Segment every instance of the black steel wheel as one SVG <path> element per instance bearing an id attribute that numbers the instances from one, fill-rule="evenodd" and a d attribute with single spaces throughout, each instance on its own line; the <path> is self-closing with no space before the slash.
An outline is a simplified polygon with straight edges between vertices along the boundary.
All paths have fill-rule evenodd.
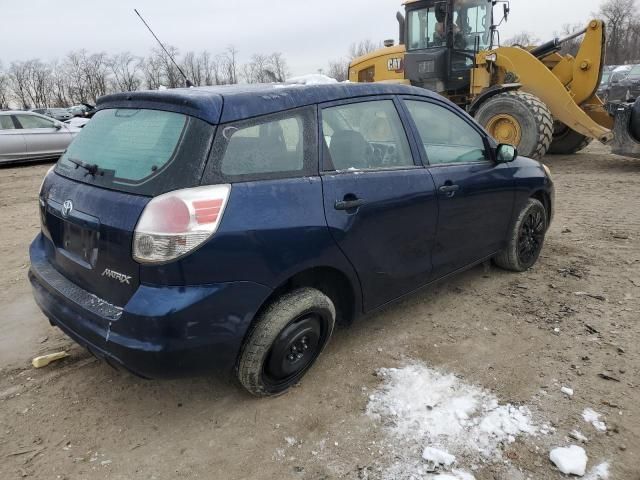
<path id="1" fill-rule="evenodd" d="M 238 364 L 238 378 L 243 387 L 255 396 L 271 396 L 284 393 L 301 379 L 317 359 L 328 342 L 335 324 L 335 308 L 331 299 L 317 289 L 309 288 L 301 288 L 282 296 L 271 303 L 258 318 L 244 343 Z"/>
<path id="2" fill-rule="evenodd" d="M 548 216 L 545 208 L 539 200 L 531 198 L 520 212 L 510 232 L 506 248 L 494 258 L 495 263 L 500 267 L 507 270 L 522 272 L 532 267 L 537 261 L 544 245 L 545 236 L 548 228 Z"/>

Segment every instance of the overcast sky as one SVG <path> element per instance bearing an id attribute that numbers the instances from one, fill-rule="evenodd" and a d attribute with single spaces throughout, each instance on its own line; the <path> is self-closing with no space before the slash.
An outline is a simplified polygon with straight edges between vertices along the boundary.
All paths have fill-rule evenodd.
<path id="1" fill-rule="evenodd" d="M 401 8 L 401 0 L 324 0 L 317 2 L 294 0 L 244 0 L 240 1 L 202 0 L 108 0 L 99 2 L 92 0 L 0 0 L 0 29 L 3 39 L 0 43 L 0 59 L 6 67 L 11 61 L 35 58 L 50 60 L 62 57 L 71 50 L 84 48 L 90 51 L 105 51 L 110 53 L 128 50 L 137 55 L 145 55 L 155 42 L 134 13 L 133 8 L 138 8 L 161 39 L 183 51 L 207 49 L 214 53 L 222 51 L 231 43 L 239 50 L 241 63 L 253 53 L 283 52 L 293 74 L 309 73 L 325 67 L 328 60 L 343 57 L 352 42 L 366 38 L 377 41 L 398 36 L 395 12 Z M 512 12 L 508 23 L 501 28 L 501 37 L 505 39 L 524 30 L 544 40 L 550 39 L 566 23 L 586 23 L 602 0 L 511 0 Z"/>

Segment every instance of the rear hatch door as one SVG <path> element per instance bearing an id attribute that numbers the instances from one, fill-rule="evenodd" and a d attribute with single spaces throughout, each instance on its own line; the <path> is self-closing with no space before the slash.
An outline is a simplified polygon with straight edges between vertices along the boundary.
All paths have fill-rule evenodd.
<path id="1" fill-rule="evenodd" d="M 139 265 L 132 258 L 132 243 L 136 224 L 146 204 L 155 196 L 177 189 L 195 187 L 199 184 L 214 133 L 215 127 L 197 118 L 174 112 L 156 110 L 115 108 L 99 111 L 71 144 L 45 182 L 41 200 L 43 232 L 50 242 L 47 253 L 49 262 L 63 275 L 81 287 L 100 298 L 119 306 L 124 306 L 139 284 Z"/>

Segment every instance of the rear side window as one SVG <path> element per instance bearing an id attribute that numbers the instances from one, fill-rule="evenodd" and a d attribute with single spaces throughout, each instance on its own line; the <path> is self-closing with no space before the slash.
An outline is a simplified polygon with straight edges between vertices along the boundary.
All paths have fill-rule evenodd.
<path id="1" fill-rule="evenodd" d="M 199 184 L 215 130 L 212 126 L 198 119 L 183 114 L 158 110 L 140 109 L 106 109 L 98 112 L 76 137 L 58 163 L 56 172 L 80 181 L 117 190 L 146 195 L 157 195 L 174 189 L 191 187 Z M 97 166 L 97 174 L 91 174 L 85 166 Z"/>
<path id="2" fill-rule="evenodd" d="M 0 130 L 11 130 L 15 129 L 15 127 L 11 118 L 9 115 L 0 115 Z"/>
<path id="3" fill-rule="evenodd" d="M 19 114 L 15 116 L 17 120 L 24 129 L 50 128 L 52 129 L 55 125 L 53 121 L 34 115 L 29 115 Z"/>
<path id="4" fill-rule="evenodd" d="M 204 180 L 205 183 L 250 181 L 264 179 L 288 178 L 318 174 L 317 159 L 317 147 L 314 108 L 308 107 L 219 126 L 211 157 Z"/>
<path id="5" fill-rule="evenodd" d="M 329 107 L 322 111 L 323 134 L 326 146 L 324 170 L 361 170 L 403 168 L 415 166 L 406 135 L 396 108 L 392 100 L 376 100 Z"/>

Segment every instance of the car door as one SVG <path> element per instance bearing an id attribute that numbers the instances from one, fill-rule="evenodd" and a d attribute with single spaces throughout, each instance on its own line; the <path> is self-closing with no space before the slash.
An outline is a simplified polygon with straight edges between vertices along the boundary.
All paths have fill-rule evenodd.
<path id="1" fill-rule="evenodd" d="M 15 122 L 11 115 L 0 115 L 0 163 L 24 159 L 26 155 L 26 144 L 22 134 L 22 130 L 18 128 L 19 125 Z"/>
<path id="2" fill-rule="evenodd" d="M 322 105 L 319 111 L 324 140 L 321 153 L 322 179 L 326 221 L 335 240 L 357 271 L 363 292 L 364 310 L 370 310 L 413 290 L 427 282 L 431 272 L 431 252 L 436 233 L 437 207 L 434 183 L 428 171 L 419 164 L 417 147 L 410 144 L 398 110 L 399 102 L 392 97 L 376 97 Z"/>
<path id="3" fill-rule="evenodd" d="M 15 118 L 21 126 L 24 137 L 26 142 L 27 154 L 29 158 L 42 158 L 59 156 L 65 150 L 72 139 L 71 134 L 66 127 L 55 121 L 38 115 L 28 114 L 16 114 Z"/>
<path id="4" fill-rule="evenodd" d="M 514 198 L 514 179 L 515 169 L 509 164 L 498 164 L 493 160 L 495 142 L 463 112 L 448 104 L 434 100 L 413 98 L 404 98 L 404 102 L 420 142 L 423 158 L 434 180 L 438 195 L 439 214 L 436 240 L 432 254 L 434 278 L 438 278 L 470 265 L 496 253 L 504 247 L 513 212 Z"/>

